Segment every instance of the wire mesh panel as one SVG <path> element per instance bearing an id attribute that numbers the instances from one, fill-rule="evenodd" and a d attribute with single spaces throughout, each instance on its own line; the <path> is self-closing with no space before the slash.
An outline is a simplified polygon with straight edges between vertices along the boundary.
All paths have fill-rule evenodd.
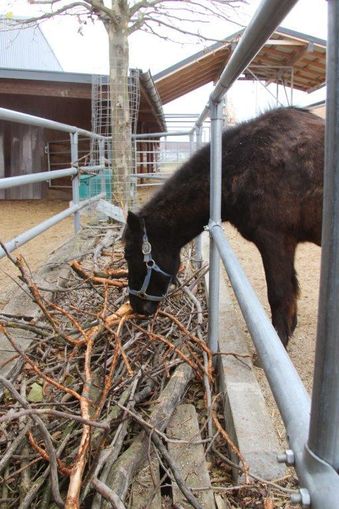
<path id="1" fill-rule="evenodd" d="M 111 114 L 110 110 L 111 106 L 110 94 L 109 77 L 105 75 L 92 75 L 92 94 L 91 109 L 92 131 L 97 134 L 109 137 L 111 136 Z M 90 153 L 90 159 L 92 166 L 100 163 L 100 146 L 98 140 L 92 138 L 91 142 Z M 107 157 L 109 160 L 108 154 L 105 154 Z"/>
<path id="2" fill-rule="evenodd" d="M 92 131 L 108 138 L 104 150 L 100 146 L 97 140 L 92 140 L 90 159 L 92 165 L 102 164 L 104 162 L 110 170 L 110 176 L 106 175 L 106 180 L 110 179 L 114 191 L 114 187 L 118 184 L 116 172 L 112 171 L 112 124 L 118 120 L 112 118 L 111 97 L 111 88 L 109 76 L 95 75 L 92 81 Z M 138 119 L 140 100 L 140 81 L 139 77 L 140 71 L 136 69 L 131 69 L 128 81 L 129 108 L 130 118 L 130 130 L 128 136 L 136 132 Z M 135 171 L 136 159 L 136 143 L 132 140 L 131 160 L 128 164 L 128 172 L 126 187 L 126 191 L 130 196 L 126 197 L 128 202 L 134 194 L 134 181 L 128 177 L 132 173 Z M 115 94 L 118 98 L 122 91 L 116 89 Z M 112 199 L 112 189 L 109 196 Z M 126 133 L 121 133 L 122 138 Z M 90 185 L 95 187 L 94 183 Z"/>

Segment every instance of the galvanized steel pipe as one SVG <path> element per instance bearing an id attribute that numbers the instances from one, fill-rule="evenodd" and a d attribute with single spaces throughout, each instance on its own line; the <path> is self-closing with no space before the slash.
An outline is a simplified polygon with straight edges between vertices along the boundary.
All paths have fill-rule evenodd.
<path id="1" fill-rule="evenodd" d="M 0 119 L 3 120 L 22 124 L 26 124 L 38 127 L 57 130 L 65 132 L 72 133 L 76 132 L 80 135 L 92 138 L 100 139 L 104 137 L 91 132 L 77 127 L 36 116 L 15 111 L 3 108 L 0 108 Z"/>
<path id="2" fill-rule="evenodd" d="M 339 148 L 338 144 L 339 134 L 339 6 L 336 0 L 328 0 L 328 7 L 327 93 L 326 110 L 325 170 L 324 183 L 321 274 L 316 352 L 309 444 L 310 450 L 339 471 Z"/>
<path id="3" fill-rule="evenodd" d="M 192 131 L 190 128 L 190 130 L 182 131 L 159 132 L 149 133 L 132 134 L 132 139 L 139 139 L 146 140 L 150 138 L 164 137 L 173 136 L 179 136 L 190 135 Z"/>
<path id="4" fill-rule="evenodd" d="M 76 175 L 78 171 L 76 168 L 70 168 L 66 169 L 63 169 L 44 172 L 40 172 L 36 173 L 11 177 L 0 178 L 0 190 L 8 189 L 14 187 L 21 185 L 25 185 L 44 181 L 51 180 L 62 177 Z"/>
<path id="5" fill-rule="evenodd" d="M 221 224 L 221 203 L 222 181 L 222 136 L 223 118 L 222 103 L 211 103 L 211 134 L 210 157 L 210 217 L 214 224 Z M 214 353 L 218 351 L 219 323 L 219 300 L 220 278 L 220 258 L 217 247 L 212 237 L 210 238 L 209 281 L 209 311 L 208 334 L 208 340 L 210 349 Z"/>
<path id="6" fill-rule="evenodd" d="M 74 133 L 70 133 L 71 155 L 71 162 L 73 166 L 77 166 L 79 157 L 78 152 L 78 133 L 76 132 Z M 74 205 L 78 205 L 80 202 L 80 177 L 78 173 L 73 177 L 72 182 L 72 200 Z M 79 233 L 81 225 L 80 224 L 80 214 L 78 209 L 74 213 L 74 227 L 75 233 Z"/>
<path id="7" fill-rule="evenodd" d="M 210 232 L 217 246 L 240 306 L 263 366 L 273 394 L 278 406 L 286 428 L 288 440 L 295 459 L 295 467 L 302 487 L 307 488 L 311 498 L 311 507 L 315 509 L 338 509 L 339 493 L 339 477 L 332 467 L 317 457 L 307 446 L 310 409 L 310 399 L 293 364 L 279 339 L 256 294 L 247 279 L 241 267 L 226 238 L 220 225 L 210 222 Z M 337 426 L 337 422 L 333 421 L 333 426 Z"/>

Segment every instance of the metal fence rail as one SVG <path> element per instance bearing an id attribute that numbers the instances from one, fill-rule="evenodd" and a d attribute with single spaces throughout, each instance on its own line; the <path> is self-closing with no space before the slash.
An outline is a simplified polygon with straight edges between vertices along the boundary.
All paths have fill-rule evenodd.
<path id="1" fill-rule="evenodd" d="M 22 185 L 34 183 L 60 178 L 67 176 L 72 176 L 77 174 L 78 170 L 75 168 L 56 170 L 52 172 L 40 172 L 27 175 L 17 176 L 4 178 L 0 179 L 0 190 L 3 190 Z"/>
<path id="2" fill-rule="evenodd" d="M 101 190 L 97 195 L 91 198 L 80 202 L 80 172 L 89 169 L 78 166 L 79 152 L 78 139 L 79 135 L 87 137 L 91 139 L 98 139 L 101 146 L 101 150 L 104 154 L 105 145 L 107 138 L 98 135 L 76 127 L 42 118 L 11 110 L 0 108 L 0 120 L 7 121 L 70 133 L 71 167 L 52 171 L 41 172 L 5 178 L 0 178 L 0 190 L 8 189 L 18 186 L 57 179 L 67 176 L 72 176 L 72 204 L 65 210 L 51 217 L 19 235 L 5 244 L 5 249 L 10 252 L 32 239 L 44 231 L 71 215 L 74 215 L 74 224 L 75 232 L 78 232 L 80 228 L 80 210 L 88 206 L 93 202 L 105 196 L 105 181 L 103 175 L 105 164 L 92 166 L 90 168 L 92 172 L 94 170 L 101 174 Z M 0 252 L 0 259 L 6 255 L 5 251 L 1 247 Z"/>

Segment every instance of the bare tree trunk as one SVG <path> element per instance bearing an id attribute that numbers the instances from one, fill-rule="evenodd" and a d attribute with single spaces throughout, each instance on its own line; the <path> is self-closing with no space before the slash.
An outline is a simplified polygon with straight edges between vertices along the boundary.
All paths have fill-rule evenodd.
<path id="1" fill-rule="evenodd" d="M 129 12 L 127 0 L 122 0 L 118 2 L 114 2 L 117 21 L 116 24 L 112 19 L 105 22 L 105 24 L 109 39 L 110 92 L 111 96 L 112 130 L 112 201 L 121 207 L 125 210 L 128 208 L 130 195 L 129 186 L 132 160 L 131 149 L 131 130 L 129 104 L 128 81 L 129 54 L 128 37 L 128 30 Z"/>

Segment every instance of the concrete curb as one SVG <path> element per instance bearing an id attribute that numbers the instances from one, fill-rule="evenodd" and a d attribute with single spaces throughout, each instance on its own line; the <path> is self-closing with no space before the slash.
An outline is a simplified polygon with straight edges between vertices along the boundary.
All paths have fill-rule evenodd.
<path id="1" fill-rule="evenodd" d="M 278 463 L 276 457 L 280 450 L 278 439 L 268 412 L 264 398 L 255 376 L 245 337 L 240 326 L 231 297 L 230 290 L 226 284 L 227 276 L 223 268 L 220 284 L 219 331 L 219 352 L 238 354 L 242 357 L 234 355 L 220 355 L 218 366 L 219 385 L 224 397 L 224 412 L 227 431 L 232 439 L 239 448 L 250 468 L 250 473 L 266 480 L 270 480 L 282 477 L 287 473 L 285 466 Z M 209 239 L 208 234 L 204 233 L 202 242 L 203 260 L 208 262 L 209 250 Z M 232 460 L 238 464 L 238 458 L 233 456 Z M 238 471 L 234 470 L 234 476 L 238 477 Z"/>

